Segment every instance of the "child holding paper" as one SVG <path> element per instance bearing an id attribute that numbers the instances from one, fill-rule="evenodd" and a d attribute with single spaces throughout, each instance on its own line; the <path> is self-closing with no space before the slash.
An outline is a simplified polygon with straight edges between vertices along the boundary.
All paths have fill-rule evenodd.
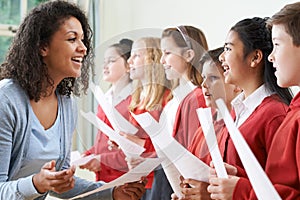
<path id="1" fill-rule="evenodd" d="M 205 107 L 205 103 L 201 87 L 202 79 L 199 69 L 199 60 L 208 47 L 205 35 L 200 29 L 192 26 L 178 26 L 175 28 L 168 28 L 163 31 L 162 36 L 161 48 L 163 52 L 161 62 L 164 66 L 167 79 L 171 80 L 175 80 L 179 79 L 179 85 L 173 89 L 174 96 L 172 100 L 172 105 L 166 105 L 169 107 L 167 111 L 163 111 L 166 113 L 168 120 L 172 123 L 171 132 L 166 134 L 171 134 L 177 141 L 187 148 L 191 142 L 194 133 L 200 125 L 199 121 L 197 117 L 196 109 L 200 107 Z"/>
<path id="2" fill-rule="evenodd" d="M 234 85 L 225 83 L 224 70 L 221 64 L 222 64 L 218 59 L 220 54 L 223 52 L 223 48 L 216 48 L 218 49 L 211 50 L 204 54 L 200 61 L 201 74 L 203 78 L 202 87 L 203 92 L 206 104 L 207 107 L 212 107 L 214 111 L 217 107 L 214 100 L 221 98 L 224 100 L 229 110 L 231 110 L 231 101 L 240 93 L 240 89 Z M 192 179 L 186 179 L 182 181 L 182 192 L 186 199 L 209 199 L 210 194 L 207 191 L 208 182 L 206 183 Z M 189 147 L 189 151 L 191 152 L 199 158 L 202 159 L 209 154 L 209 151 L 204 137 L 202 128 L 200 127 L 196 132 L 191 144 Z M 214 122 L 214 128 L 217 135 L 224 126 L 223 120 L 218 120 L 217 112 L 213 112 L 215 117 Z M 172 196 L 173 199 L 178 199 L 174 193 Z M 187 185 L 193 185 L 193 187 L 184 187 Z"/>
<path id="3" fill-rule="evenodd" d="M 170 82 L 165 77 L 165 72 L 160 60 L 162 53 L 160 49 L 160 38 L 145 37 L 134 41 L 130 58 L 129 58 L 128 62 L 130 66 L 130 77 L 135 83 L 131 102 L 129 106 L 130 111 L 137 115 L 145 112 L 149 112 L 155 120 L 159 120 L 162 110 L 170 98 Z M 155 150 L 152 144 L 151 140 L 147 134 L 134 119 L 132 116 L 129 120 L 140 129 L 139 130 L 134 137 L 127 134 L 124 136 L 147 149 L 142 156 L 145 157 L 156 156 Z M 171 191 L 153 184 L 154 173 L 152 172 L 147 176 L 148 182 L 146 186 L 146 192 L 141 200 L 162 199 L 169 198 Z M 127 159 L 131 169 L 141 162 L 141 159 L 127 158 Z"/>
<path id="4" fill-rule="evenodd" d="M 289 200 L 300 199 L 300 185 L 299 176 L 300 172 L 299 149 L 300 145 L 299 128 L 299 92 L 293 99 L 289 107 L 289 110 L 286 117 L 276 132 L 271 146 L 266 164 L 265 170 L 275 188 L 278 192 L 282 199 Z M 300 23 L 300 2 L 287 5 L 266 22 L 272 29 L 273 50 L 269 56 L 269 61 L 273 63 L 273 67 L 276 69 L 275 74 L 277 78 L 277 84 L 282 87 L 300 86 L 300 79 L 298 75 L 300 59 L 300 37 L 299 33 Z M 244 199 L 257 199 L 249 181 L 241 176 L 238 182 L 233 193 L 233 198 Z M 246 197 L 241 195 L 241 190 L 249 195 Z"/>
<path id="5" fill-rule="evenodd" d="M 115 107 L 125 119 L 129 120 L 129 111 L 128 107 L 131 99 L 132 87 L 131 80 L 129 76 L 129 65 L 127 61 L 130 56 L 131 49 L 133 41 L 127 39 L 123 39 L 118 43 L 112 44 L 107 49 L 104 54 L 103 73 L 103 80 L 111 83 L 112 84 L 109 90 L 104 94 L 109 104 Z M 96 139 L 95 144 L 88 150 L 84 152 L 84 156 L 95 154 L 98 156 L 80 167 L 80 168 L 89 170 L 95 172 L 96 176 L 96 181 L 103 180 L 101 181 L 109 182 L 117 178 L 126 172 L 128 169 L 124 154 L 121 149 L 116 148 L 109 150 L 107 144 L 109 140 L 105 134 L 99 130 Z M 110 126 L 112 126 L 100 105 L 99 104 L 97 115 L 100 119 Z"/>
<path id="6" fill-rule="evenodd" d="M 275 70 L 272 65 L 268 60 L 268 56 L 271 52 L 273 47 L 272 43 L 270 30 L 266 27 L 266 19 L 256 17 L 249 19 L 245 19 L 240 21 L 230 29 L 225 42 L 224 51 L 220 56 L 220 60 L 225 70 L 224 74 L 226 83 L 231 83 L 237 85 L 244 91 L 232 101 L 235 123 L 262 167 L 265 168 L 274 134 L 282 122 L 287 112 L 287 107 L 292 97 L 288 89 L 280 88 L 276 83 Z M 213 176 L 210 180 L 210 185 L 207 190 L 211 193 L 211 199 L 249 199 L 249 193 L 244 187 L 240 187 L 243 180 L 233 175 L 227 179 L 221 178 L 217 178 Z M 236 167 L 237 176 L 247 177 L 243 166 L 228 132 L 224 128 L 219 144 L 221 153 L 225 162 Z"/>

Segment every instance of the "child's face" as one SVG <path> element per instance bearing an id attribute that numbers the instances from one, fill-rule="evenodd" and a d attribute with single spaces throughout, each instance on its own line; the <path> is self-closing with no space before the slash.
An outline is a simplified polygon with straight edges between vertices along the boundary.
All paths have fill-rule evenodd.
<path id="1" fill-rule="evenodd" d="M 104 55 L 103 72 L 103 80 L 107 81 L 108 82 L 115 83 L 122 77 L 126 74 L 127 74 L 128 69 L 126 63 L 126 62 L 119 54 L 114 47 L 111 47 L 106 50 Z"/>
<path id="2" fill-rule="evenodd" d="M 128 61 L 130 68 L 130 78 L 133 80 L 141 80 L 141 81 L 145 79 L 145 70 L 146 54 L 147 54 L 145 46 L 142 42 L 139 41 L 134 43 L 132 47 L 131 55 Z"/>
<path id="3" fill-rule="evenodd" d="M 225 42 L 224 50 L 222 54 L 219 56 L 219 60 L 221 61 L 225 71 L 224 74 L 225 78 L 225 82 L 228 83 L 236 85 L 242 88 L 243 88 L 243 85 L 247 84 L 247 80 L 249 79 L 249 75 L 250 63 L 247 58 L 246 60 L 244 57 L 243 50 L 244 52 L 244 46 L 238 35 L 239 34 L 234 31 L 230 31 L 227 36 Z"/>
<path id="4" fill-rule="evenodd" d="M 224 77 L 222 73 L 224 73 L 218 70 L 218 68 L 213 61 L 208 61 L 203 64 L 202 73 L 203 80 L 202 84 L 202 88 L 205 100 L 207 106 L 210 107 L 216 108 L 215 100 L 220 98 L 225 99 Z M 221 69 L 222 69 L 220 65 L 219 67 Z"/>
<path id="5" fill-rule="evenodd" d="M 183 50 L 179 47 L 176 44 L 173 38 L 171 37 L 165 37 L 161 39 L 161 47 L 162 53 L 161 62 L 164 66 L 166 77 L 169 80 L 180 78 L 185 76 L 187 72 L 187 66 L 186 61 L 182 55 Z"/>
<path id="6" fill-rule="evenodd" d="M 220 98 L 224 100 L 226 104 L 230 104 L 230 103 L 236 96 L 237 95 L 236 88 L 234 85 L 225 83 L 224 71 L 222 67 L 223 66 L 218 66 L 212 61 L 208 61 L 203 64 L 202 73 L 203 80 L 202 84 L 202 88 L 206 104 L 208 107 L 217 108 L 215 101 L 216 100 Z"/>
<path id="7" fill-rule="evenodd" d="M 272 32 L 273 50 L 268 57 L 269 61 L 273 63 L 273 67 L 276 68 L 275 76 L 277 77 L 277 84 L 282 87 L 300 86 L 300 78 L 299 74 L 300 70 L 300 46 L 298 47 L 293 44 L 292 38 L 286 31 L 283 25 L 277 24 L 279 25 L 273 25 Z"/>

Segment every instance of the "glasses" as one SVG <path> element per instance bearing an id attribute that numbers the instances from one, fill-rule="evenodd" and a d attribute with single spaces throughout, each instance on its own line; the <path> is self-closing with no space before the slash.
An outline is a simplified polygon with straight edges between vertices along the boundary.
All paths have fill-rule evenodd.
<path id="1" fill-rule="evenodd" d="M 186 28 L 183 26 L 178 26 L 176 27 L 177 29 L 180 33 L 189 49 L 192 49 L 191 41 L 190 41 Z"/>

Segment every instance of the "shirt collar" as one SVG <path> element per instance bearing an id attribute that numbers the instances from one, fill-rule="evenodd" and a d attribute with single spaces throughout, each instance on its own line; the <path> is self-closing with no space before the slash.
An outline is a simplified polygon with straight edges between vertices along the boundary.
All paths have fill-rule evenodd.
<path id="1" fill-rule="evenodd" d="M 243 92 L 236 97 L 232 102 L 232 105 L 236 113 L 236 115 L 238 115 L 244 111 L 247 110 L 251 113 L 255 110 L 257 106 L 259 106 L 264 99 L 269 96 L 273 94 L 272 93 L 268 91 L 264 84 L 263 84 L 250 95 L 245 99 L 245 96 Z"/>
<path id="2" fill-rule="evenodd" d="M 178 102 L 181 102 L 188 94 L 194 90 L 197 86 L 196 86 L 190 81 L 186 82 L 185 84 L 181 84 L 176 87 L 172 92 L 174 100 L 176 98 Z"/>

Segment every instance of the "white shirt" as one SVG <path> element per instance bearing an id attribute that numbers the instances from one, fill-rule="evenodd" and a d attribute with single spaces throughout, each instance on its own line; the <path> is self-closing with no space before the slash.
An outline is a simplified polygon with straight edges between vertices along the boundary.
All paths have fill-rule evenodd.
<path id="1" fill-rule="evenodd" d="M 105 97 L 110 104 L 114 106 L 118 105 L 121 101 L 127 98 L 132 93 L 133 89 L 132 83 L 130 83 L 126 85 L 119 93 L 115 94 L 114 95 L 112 87 L 105 93 Z"/>
<path id="2" fill-rule="evenodd" d="M 237 127 L 240 127 L 247 119 L 253 112 L 262 102 L 265 98 L 273 94 L 269 92 L 268 93 L 267 89 L 264 84 L 257 89 L 249 96 L 245 99 L 245 96 L 243 92 L 236 97 L 231 103 L 236 115 L 236 118 L 235 123 Z"/>
<path id="3" fill-rule="evenodd" d="M 187 82 L 188 83 L 178 85 L 178 86 L 172 91 L 173 97 L 165 106 L 161 114 L 159 122 L 161 124 L 165 124 L 165 125 L 167 128 L 169 134 L 172 135 L 174 123 L 175 123 L 176 114 L 178 109 L 179 105 L 186 96 L 196 88 L 196 87 L 191 81 Z"/>

